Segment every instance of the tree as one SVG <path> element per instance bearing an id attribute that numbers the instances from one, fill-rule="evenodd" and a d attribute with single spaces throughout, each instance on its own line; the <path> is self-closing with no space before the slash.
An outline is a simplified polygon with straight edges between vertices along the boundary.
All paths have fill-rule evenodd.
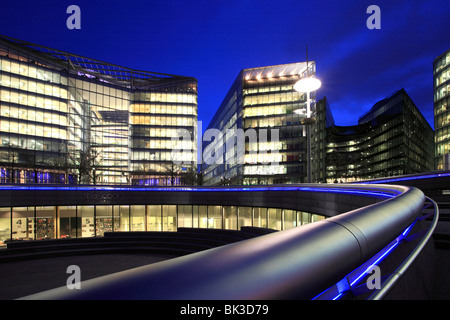
<path id="1" fill-rule="evenodd" d="M 102 159 L 101 157 L 102 151 L 95 148 L 91 146 L 87 146 L 86 150 L 80 150 L 74 153 L 68 153 L 68 161 L 67 168 L 74 170 L 77 175 L 78 179 L 78 184 L 96 184 L 97 180 L 102 174 L 102 173 L 96 170 L 100 163 Z"/>

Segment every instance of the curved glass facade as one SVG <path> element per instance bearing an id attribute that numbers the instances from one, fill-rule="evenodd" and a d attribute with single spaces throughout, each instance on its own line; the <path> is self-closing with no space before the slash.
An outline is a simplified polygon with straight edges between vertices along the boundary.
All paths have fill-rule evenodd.
<path id="1" fill-rule="evenodd" d="M 182 176 L 178 173 L 196 165 L 197 160 L 196 130 L 197 124 L 197 79 L 188 77 L 177 76 L 134 70 L 0 36 L 0 183 L 58 183 L 93 184 L 182 185 Z M 174 149 L 183 150 L 183 164 L 175 168 L 171 167 Z M 190 133 L 190 140 L 172 140 L 178 129 Z"/>
<path id="2" fill-rule="evenodd" d="M 124 231 L 177 231 L 178 227 L 238 230 L 243 226 L 250 226 L 280 230 L 288 229 L 325 219 L 325 216 L 294 210 L 272 208 L 237 206 L 205 205 L 89 205 L 55 206 L 0 207 L 0 239 L 3 245 L 6 240 L 34 240 L 60 238 L 78 238 L 98 236 L 103 236 L 105 232 Z"/>
<path id="3" fill-rule="evenodd" d="M 376 103 L 367 113 L 360 117 L 358 125 L 350 126 L 339 126 L 333 125 L 326 128 L 326 181 L 331 183 L 336 182 L 348 182 L 424 172 L 433 171 L 433 130 L 408 95 L 404 89 L 397 91 L 387 98 Z"/>

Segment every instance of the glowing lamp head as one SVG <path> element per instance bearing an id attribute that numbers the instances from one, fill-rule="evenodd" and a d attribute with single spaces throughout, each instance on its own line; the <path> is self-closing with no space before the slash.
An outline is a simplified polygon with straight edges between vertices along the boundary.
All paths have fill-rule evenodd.
<path id="1" fill-rule="evenodd" d="M 301 92 L 310 92 L 315 91 L 321 87 L 321 81 L 316 78 L 315 78 L 307 77 L 309 78 L 304 78 L 295 83 L 294 88 L 296 91 Z"/>

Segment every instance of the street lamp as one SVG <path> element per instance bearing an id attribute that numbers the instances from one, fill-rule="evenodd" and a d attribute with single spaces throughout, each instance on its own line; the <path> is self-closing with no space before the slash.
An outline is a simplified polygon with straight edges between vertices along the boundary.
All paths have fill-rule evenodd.
<path id="1" fill-rule="evenodd" d="M 321 87 L 321 81 L 316 78 L 308 76 L 308 64 L 307 67 L 307 77 L 303 78 L 296 82 L 294 86 L 294 90 L 301 93 L 306 93 L 307 97 L 307 103 L 306 114 L 304 109 L 298 109 L 293 111 L 303 117 L 300 122 L 306 126 L 307 142 L 307 179 L 308 183 L 311 183 L 311 137 L 310 126 L 315 123 L 316 119 L 311 116 L 311 112 L 310 103 L 311 105 L 310 92 L 315 91 Z"/>

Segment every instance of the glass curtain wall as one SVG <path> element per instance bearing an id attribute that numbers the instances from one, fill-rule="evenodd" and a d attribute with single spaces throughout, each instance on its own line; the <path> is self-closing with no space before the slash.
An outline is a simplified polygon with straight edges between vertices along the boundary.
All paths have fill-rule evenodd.
<path id="1" fill-rule="evenodd" d="M 449 107 L 450 103 L 450 49 L 448 51 L 436 58 L 433 64 L 433 79 L 434 101 L 434 117 L 435 139 L 435 168 L 438 170 L 450 170 L 450 159 L 449 155 L 450 151 L 450 111 Z"/>
<path id="2" fill-rule="evenodd" d="M 6 240 L 35 240 L 59 238 L 80 238 L 102 236 L 107 232 L 130 231 L 163 231 L 176 232 L 179 227 L 239 230 L 243 227 L 251 227 L 268 228 L 278 230 L 285 230 L 325 219 L 324 216 L 293 210 L 272 208 L 229 206 L 169 205 L 83 205 L 75 206 L 0 207 L 0 245 L 4 245 Z"/>
<path id="3" fill-rule="evenodd" d="M 183 180 L 183 173 L 191 172 L 197 161 L 197 104 L 196 83 L 192 81 L 185 81 L 182 86 L 165 88 L 163 92 L 159 91 L 151 92 L 135 92 L 132 97 L 131 113 L 132 139 L 132 185 L 170 185 L 193 184 Z"/>
<path id="4" fill-rule="evenodd" d="M 46 48 L 0 37 L 0 183 L 48 183 L 173 185 L 193 184 L 188 174 L 197 162 L 197 82 L 194 78 L 137 71 L 56 50 Z"/>
<path id="5" fill-rule="evenodd" d="M 295 63 L 291 64 L 245 69 L 241 71 L 217 111 L 208 127 L 222 133 L 203 143 L 203 176 L 205 185 L 240 185 L 286 183 L 293 183 L 302 182 L 305 178 L 307 172 L 303 170 L 306 152 L 305 145 L 305 132 L 300 116 L 293 111 L 306 108 L 306 96 L 297 92 L 293 89 L 294 84 L 306 74 L 307 63 Z M 311 75 L 315 73 L 315 63 L 310 61 L 309 66 Z"/>

